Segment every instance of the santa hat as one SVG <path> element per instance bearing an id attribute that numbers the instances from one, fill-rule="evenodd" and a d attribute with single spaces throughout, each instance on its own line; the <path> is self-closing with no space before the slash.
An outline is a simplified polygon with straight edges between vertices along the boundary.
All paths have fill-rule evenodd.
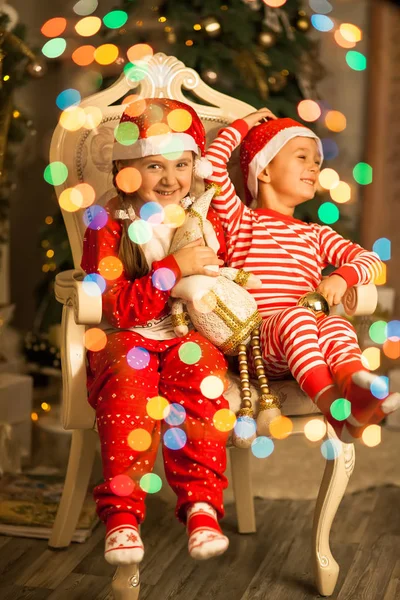
<path id="1" fill-rule="evenodd" d="M 297 137 L 308 137 L 316 140 L 322 163 L 323 155 L 322 143 L 318 137 L 312 130 L 290 118 L 281 118 L 274 120 L 269 120 L 254 127 L 249 131 L 243 140 L 240 151 L 240 160 L 245 186 L 246 200 L 246 204 L 249 205 L 253 199 L 257 199 L 258 187 L 258 176 L 290 139 Z"/>
<path id="2" fill-rule="evenodd" d="M 177 100 L 166 98 L 138 98 L 127 105 L 120 120 L 112 153 L 112 160 L 127 160 L 154 155 L 193 151 L 198 157 L 195 161 L 195 174 L 202 178 L 208 178 L 212 173 L 212 164 L 204 158 L 206 138 L 205 129 L 198 115 L 192 107 Z M 121 127 L 125 123 L 132 123 L 135 127 L 122 129 Z"/>

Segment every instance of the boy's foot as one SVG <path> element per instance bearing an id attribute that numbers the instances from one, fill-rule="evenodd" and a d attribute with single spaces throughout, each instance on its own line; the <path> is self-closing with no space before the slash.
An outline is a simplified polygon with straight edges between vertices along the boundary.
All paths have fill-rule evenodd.
<path id="1" fill-rule="evenodd" d="M 217 520 L 216 512 L 212 506 L 207 503 L 200 502 L 190 505 L 187 511 L 187 530 L 189 537 L 188 547 L 190 556 L 194 559 L 199 560 L 205 560 L 223 554 L 227 549 L 229 545 L 229 540 L 222 532 Z"/>
<path id="2" fill-rule="evenodd" d="M 347 419 L 350 424 L 357 427 L 362 425 L 369 424 L 372 416 L 381 404 L 385 393 L 385 384 L 382 383 L 382 390 L 379 389 L 381 380 L 378 375 L 372 373 L 364 369 L 354 371 L 351 363 L 345 365 L 335 373 L 335 377 L 342 394 L 351 404 L 351 418 Z M 375 394 L 379 394 L 378 398 Z"/>
<path id="3" fill-rule="evenodd" d="M 367 424 L 361 425 L 351 416 L 347 419 L 346 427 L 349 434 L 353 440 L 349 440 L 352 441 L 361 438 L 363 433 L 368 426 L 378 424 L 391 413 L 400 408 L 400 393 L 392 393 L 378 406 Z"/>
<path id="4" fill-rule="evenodd" d="M 116 513 L 109 516 L 106 523 L 105 552 L 105 560 L 109 563 L 117 566 L 140 563 L 144 555 L 144 546 L 139 534 L 137 519 L 130 513 Z"/>

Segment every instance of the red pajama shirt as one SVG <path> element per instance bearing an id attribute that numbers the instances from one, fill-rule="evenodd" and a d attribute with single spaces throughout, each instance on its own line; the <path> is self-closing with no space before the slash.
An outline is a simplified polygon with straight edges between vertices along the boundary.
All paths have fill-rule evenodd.
<path id="1" fill-rule="evenodd" d="M 104 482 L 95 488 L 94 493 L 99 517 L 105 522 L 109 514 L 120 512 L 132 512 L 140 524 L 145 516 L 145 492 L 140 485 L 141 478 L 152 471 L 160 441 L 168 430 L 177 426 L 152 417 L 147 413 L 146 406 L 151 397 L 162 396 L 170 403 L 177 403 L 186 410 L 186 420 L 178 426 L 184 433 L 179 432 L 178 442 L 186 437 L 186 442 L 180 449 L 172 449 L 163 443 L 163 456 L 167 480 L 177 496 L 176 514 L 184 523 L 186 504 L 198 501 L 207 502 L 215 508 L 219 517 L 223 517 L 223 491 L 228 485 L 225 477 L 227 433 L 217 430 L 212 422 L 216 410 L 228 408 L 228 403 L 222 395 L 211 400 L 202 393 L 201 384 L 206 377 L 215 376 L 225 382 L 227 367 L 224 355 L 207 340 L 192 330 L 184 338 L 152 339 L 146 336 L 146 327 L 159 325 L 169 314 L 170 291 L 161 291 L 154 286 L 152 277 L 157 270 L 165 268 L 173 272 L 177 281 L 182 277 L 174 257 L 168 256 L 153 263 L 149 274 L 133 281 L 124 272 L 116 279 L 108 282 L 102 297 L 103 314 L 109 325 L 103 327 L 107 332 L 107 343 L 104 349 L 96 352 L 88 351 L 88 384 L 89 402 L 96 412 L 102 455 Z M 108 223 L 100 230 L 86 229 L 81 266 L 86 273 L 100 273 L 99 264 L 106 257 L 118 257 L 123 222 L 114 218 L 115 203 L 107 204 Z M 151 435 L 151 445 L 140 450 L 135 444 L 133 449 L 128 443 L 128 435 L 138 429 L 144 430 Z M 128 475 L 134 482 L 133 490 L 127 495 L 118 495 L 113 490 L 113 479 L 118 475 Z M 180 350 L 188 341 L 200 346 L 201 356 L 193 365 L 181 360 Z M 220 244 L 219 258 L 224 259 L 225 245 L 222 227 L 216 214 L 211 208 L 208 217 L 213 226 Z M 135 348 L 143 360 L 128 363 L 128 352 Z"/>

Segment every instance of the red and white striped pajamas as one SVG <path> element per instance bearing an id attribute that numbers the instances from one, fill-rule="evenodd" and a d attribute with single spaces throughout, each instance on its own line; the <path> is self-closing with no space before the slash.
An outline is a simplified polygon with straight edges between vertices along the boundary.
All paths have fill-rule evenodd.
<path id="1" fill-rule="evenodd" d="M 181 426 L 188 439 L 181 449 L 171 450 L 163 443 L 163 455 L 167 480 L 177 495 L 176 514 L 181 521 L 185 521 L 187 504 L 195 502 L 207 502 L 215 508 L 219 517 L 223 517 L 223 490 L 228 486 L 224 473 L 226 466 L 226 442 L 228 434 L 214 428 L 213 417 L 216 411 L 230 406 L 223 396 L 211 399 L 202 394 L 201 384 L 205 377 L 213 375 L 224 381 L 227 368 L 225 359 L 221 352 L 194 330 L 182 338 L 152 339 L 129 329 L 148 325 L 168 315 L 170 291 L 161 291 L 154 287 L 152 277 L 156 270 L 164 267 L 173 271 L 178 281 L 182 275 L 173 256 L 168 257 L 153 263 L 150 274 L 133 281 L 123 272 L 119 278 L 109 282 L 103 296 L 103 313 L 111 327 L 105 348 L 96 352 L 88 351 L 88 383 L 89 401 L 96 412 L 102 454 L 104 482 L 95 488 L 94 493 L 99 516 L 104 522 L 110 514 L 131 512 L 141 524 L 145 515 L 145 493 L 139 484 L 141 477 L 152 471 L 161 437 L 171 426 L 162 420 L 152 418 L 146 411 L 147 400 L 159 395 L 182 406 L 186 412 L 186 419 Z M 100 230 L 86 229 L 81 267 L 88 273 L 99 273 L 99 263 L 106 257 L 117 257 L 122 229 L 121 222 L 112 218 L 112 209 L 108 206 L 108 223 Z M 150 447 L 143 451 L 134 450 L 128 443 L 128 435 L 138 428 L 146 430 L 153 438 Z M 116 475 L 130 475 L 134 483 L 133 491 L 128 496 L 115 494 L 109 484 Z M 181 360 L 179 351 L 188 341 L 198 345 L 202 356 L 192 365 Z M 144 368 L 133 368 L 128 364 L 127 355 L 135 347 L 147 351 L 149 363 Z M 225 246 L 220 221 L 212 209 L 208 215 L 220 243 L 220 258 L 224 258 Z"/>
<path id="2" fill-rule="evenodd" d="M 329 264 L 337 267 L 334 273 L 344 278 L 348 286 L 369 283 L 380 273 L 381 263 L 378 256 L 345 239 L 329 227 L 312 223 L 308 224 L 294 218 L 269 209 L 251 209 L 245 206 L 237 195 L 228 174 L 227 164 L 232 153 L 247 132 L 247 125 L 243 120 L 239 120 L 222 130 L 207 152 L 207 158 L 212 162 L 214 169 L 211 180 L 221 188 L 220 195 L 213 198 L 213 206 L 219 214 L 225 232 L 227 245 L 227 262 L 230 266 L 249 270 L 261 279 L 262 287 L 257 290 L 250 290 L 256 301 L 263 320 L 261 331 L 262 351 L 267 373 L 271 377 L 281 377 L 290 370 L 304 390 L 313 397 L 327 385 L 332 384 L 336 373 L 346 364 L 354 363 L 354 368 L 362 368 L 361 353 L 353 327 L 347 320 L 339 316 L 333 316 L 317 319 L 314 312 L 296 305 L 301 296 L 316 289 L 322 280 L 322 270 Z"/>

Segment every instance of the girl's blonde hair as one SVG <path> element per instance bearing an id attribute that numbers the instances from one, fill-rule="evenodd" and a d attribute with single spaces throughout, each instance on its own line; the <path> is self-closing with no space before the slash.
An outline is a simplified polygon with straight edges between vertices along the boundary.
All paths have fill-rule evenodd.
<path id="1" fill-rule="evenodd" d="M 122 263 L 129 279 L 134 280 L 148 274 L 150 270 L 143 250 L 139 244 L 132 242 L 128 234 L 128 229 L 131 222 L 128 218 L 122 221 L 122 233 L 120 243 L 118 256 Z M 131 206 L 137 213 L 140 207 L 140 203 L 136 194 L 126 194 L 118 187 L 116 179 L 119 170 L 117 166 L 117 161 L 113 161 L 112 166 L 113 186 L 115 187 L 119 201 L 119 209 L 127 211 Z M 205 191 L 204 181 L 193 173 L 190 194 L 196 198 Z M 193 160 L 196 158 L 193 152 Z"/>

